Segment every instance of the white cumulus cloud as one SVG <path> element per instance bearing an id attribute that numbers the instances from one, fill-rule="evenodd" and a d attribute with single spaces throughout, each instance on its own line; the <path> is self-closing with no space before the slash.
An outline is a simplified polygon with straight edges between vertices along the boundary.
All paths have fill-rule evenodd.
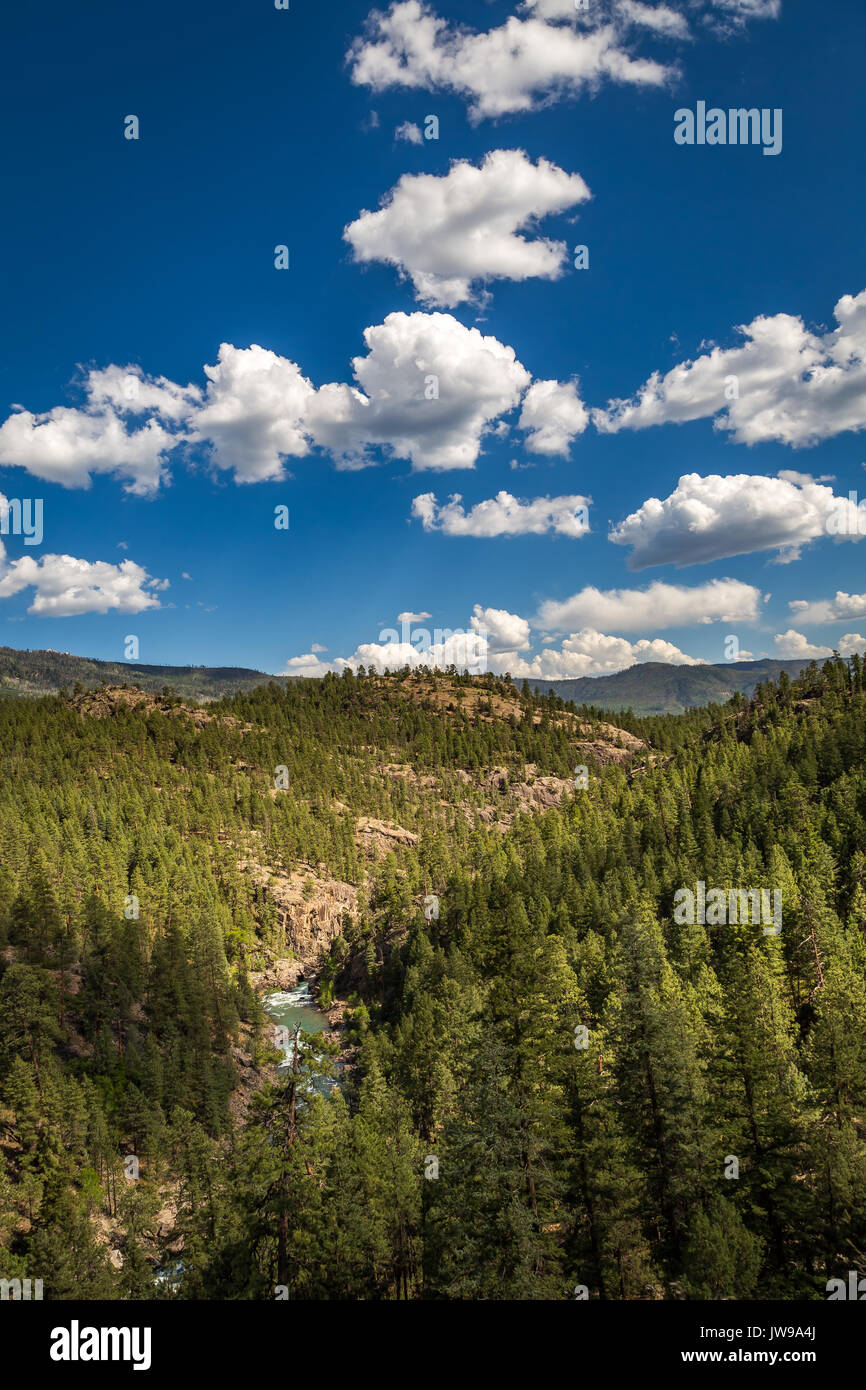
<path id="1" fill-rule="evenodd" d="M 820 659 L 833 655 L 830 647 L 811 644 L 803 634 L 793 629 L 789 629 L 784 633 L 774 636 L 777 657 L 796 659 L 801 657 L 805 659 Z"/>
<path id="2" fill-rule="evenodd" d="M 485 538 L 510 535 L 558 533 L 572 537 L 580 537 L 588 533 L 588 508 L 592 499 L 579 495 L 537 498 L 522 502 L 503 489 L 494 498 L 481 501 L 465 512 L 460 494 L 453 494 L 445 504 L 438 505 L 435 493 L 421 494 L 412 500 L 412 516 L 421 520 L 426 531 L 440 530 L 446 535 Z"/>
<path id="3" fill-rule="evenodd" d="M 602 433 L 714 417 L 716 429 L 729 431 L 736 442 L 748 444 L 772 441 L 803 448 L 839 434 L 866 428 L 866 290 L 857 295 L 844 295 L 835 306 L 836 328 L 823 333 L 809 331 L 801 319 L 785 313 L 758 317 L 738 330 L 745 340 L 741 346 L 724 349 L 717 346 L 697 359 L 679 364 L 665 374 L 655 371 L 632 399 L 616 400 L 593 412 L 594 423 Z"/>
<path id="4" fill-rule="evenodd" d="M 633 632 L 715 622 L 755 622 L 760 614 L 761 593 L 757 588 L 735 579 L 716 579 L 694 587 L 673 585 L 657 580 L 643 590 L 623 589 L 602 591 L 590 585 L 564 601 L 546 600 L 539 609 L 538 626 L 547 631 L 568 631 L 587 626 Z"/>
<path id="5" fill-rule="evenodd" d="M 381 261 L 392 265 L 411 279 L 417 299 L 436 307 L 452 307 L 472 297 L 473 284 L 496 279 L 558 278 L 563 273 L 567 255 L 566 243 L 522 232 L 533 231 L 538 220 L 585 201 L 591 195 L 583 179 L 541 158 L 534 164 L 522 150 L 492 150 L 478 167 L 465 160 L 454 161 L 448 175 L 405 174 L 386 196 L 378 212 L 365 211 L 343 231 L 359 262 Z"/>
<path id="6" fill-rule="evenodd" d="M 682 39 L 689 37 L 689 28 L 687 20 L 683 14 L 665 4 L 653 5 L 642 3 L 638 0 L 617 0 L 616 10 L 620 17 L 635 25 L 643 26 L 658 34 L 673 38 Z"/>
<path id="7" fill-rule="evenodd" d="M 518 423 L 521 430 L 529 431 L 526 446 L 530 452 L 545 455 L 566 455 L 573 439 L 584 431 L 589 419 L 588 413 L 579 396 L 576 382 L 559 383 L 553 379 L 533 382 L 526 394 Z"/>
<path id="8" fill-rule="evenodd" d="M 350 658 L 338 659 L 334 664 L 335 669 L 342 669 L 347 665 L 355 669 L 360 665 L 382 671 L 387 668 L 393 670 L 409 666 L 412 670 L 424 666 L 441 669 L 454 665 L 459 670 L 481 673 L 487 669 L 487 638 L 470 630 L 445 636 L 440 641 L 420 642 L 406 642 L 399 640 L 360 644 Z"/>
<path id="9" fill-rule="evenodd" d="M 39 414 L 17 407 L 0 427 L 0 466 L 21 466 L 34 476 L 68 487 L 88 488 L 93 474 L 108 474 L 122 480 L 128 493 L 144 496 L 155 493 L 166 476 L 168 454 L 187 437 L 180 426 L 199 403 L 202 393 L 194 386 L 181 387 L 165 378 L 150 378 L 136 366 L 123 367 L 113 366 L 89 372 L 84 383 L 86 403 L 82 408 L 59 406 Z"/>
<path id="10" fill-rule="evenodd" d="M 178 438 L 153 417 L 137 429 L 128 429 L 123 419 L 110 408 L 96 412 L 60 406 L 40 414 L 20 409 L 8 417 L 0 427 L 0 466 L 20 466 L 36 477 L 68 487 L 89 488 L 92 474 L 109 474 L 124 481 L 126 490 L 137 495 L 146 495 L 156 491 L 164 477 L 167 455 L 178 443 Z"/>
<path id="11" fill-rule="evenodd" d="M 465 25 L 450 25 L 421 0 L 399 0 L 386 12 L 372 11 L 365 36 L 355 42 L 349 52 L 352 81 L 378 91 L 393 87 L 456 92 L 468 101 L 471 120 L 534 109 L 544 102 L 563 95 L 572 96 L 606 81 L 658 88 L 673 74 L 671 68 L 653 59 L 631 56 L 622 27 L 614 23 L 582 25 L 574 7 L 548 7 L 549 20 L 529 8 L 528 18 L 512 15 L 500 27 L 473 34 Z"/>
<path id="12" fill-rule="evenodd" d="M 744 23 L 751 19 L 777 19 L 781 12 L 781 0 L 711 0 L 711 7 L 737 23 Z"/>
<path id="13" fill-rule="evenodd" d="M 201 389 L 192 384 L 183 387 L 165 377 L 151 378 L 136 364 L 124 368 L 110 364 L 107 368 L 91 370 L 84 385 L 90 407 L 98 409 L 108 406 L 122 414 L 154 413 L 166 421 L 183 422 L 202 399 Z"/>
<path id="14" fill-rule="evenodd" d="M 475 604 L 468 631 L 436 633 L 418 628 L 398 634 L 395 629 L 380 634 L 380 641 L 360 644 L 351 656 L 325 663 L 312 653 L 290 658 L 283 674 L 318 676 L 360 666 L 374 670 L 427 667 L 445 669 L 452 665 L 477 674 L 488 670 L 501 675 L 508 671 L 515 678 L 551 679 L 608 674 L 648 661 L 685 665 L 704 664 L 668 641 L 642 637 L 634 642 L 587 627 L 566 636 L 559 647 L 547 646 L 535 656 L 530 652 L 531 628 L 528 620 L 506 610 Z"/>
<path id="15" fill-rule="evenodd" d="M 161 607 L 154 591 L 167 588 L 169 581 L 150 578 L 146 569 L 130 560 L 124 560 L 118 565 L 101 561 L 91 562 L 65 554 L 47 554 L 39 557 L 27 555 L 11 561 L 6 557 L 5 549 L 0 543 L 0 599 L 11 597 L 27 589 L 34 590 L 28 612 L 36 616 L 61 617 L 110 612 L 134 613 Z"/>
<path id="16" fill-rule="evenodd" d="M 480 635 L 486 635 L 488 653 L 514 652 L 526 649 L 530 646 L 530 625 L 528 620 L 503 609 L 496 609 L 475 604 L 470 625 L 473 631 Z"/>
<path id="17" fill-rule="evenodd" d="M 833 599 L 816 601 L 794 600 L 789 602 L 789 607 L 796 616 L 797 620 L 808 625 L 844 621 L 855 618 L 866 618 L 866 594 L 849 594 L 839 589 Z"/>
<path id="18" fill-rule="evenodd" d="M 612 543 L 633 548 L 628 563 L 632 571 L 667 563 L 683 566 L 769 549 L 779 549 L 781 561 L 799 558 L 801 547 L 827 532 L 827 520 L 837 503 L 832 488 L 806 475 L 785 470 L 776 477 L 742 474 L 701 476 L 695 473 L 681 476 L 674 492 L 664 499 L 652 497 L 608 533 Z"/>
<path id="19" fill-rule="evenodd" d="M 685 665 L 704 664 L 698 659 L 690 657 L 673 644 L 663 640 L 642 638 L 633 643 L 624 638 L 605 634 L 588 627 L 567 636 L 559 648 L 548 647 L 530 659 L 522 659 L 517 653 L 501 654 L 496 658 L 496 668 L 501 675 L 507 669 L 514 678 L 562 679 L 611 674 L 639 663 L 652 662 Z"/>
<path id="20" fill-rule="evenodd" d="M 289 658 L 284 669 L 280 674 L 291 676 L 314 677 L 320 677 L 335 669 L 335 664 L 322 661 L 317 653 L 318 649 L 314 645 L 314 650 L 309 653 Z"/>
<path id="21" fill-rule="evenodd" d="M 309 409 L 308 423 L 314 439 L 346 467 L 359 467 L 371 462 L 371 448 L 381 446 L 423 471 L 473 467 L 480 452 L 482 436 L 497 419 L 518 404 L 531 379 L 511 348 L 473 328 L 466 328 L 449 314 L 396 312 L 363 333 L 369 354 L 352 360 L 357 386 L 333 385 L 321 387 Z"/>
<path id="22" fill-rule="evenodd" d="M 283 475 L 282 459 L 286 456 L 302 457 L 309 452 L 310 445 L 303 419 L 314 397 L 314 389 L 295 363 L 255 344 L 242 350 L 224 342 L 220 347 L 217 364 L 203 368 L 209 381 L 204 404 L 191 415 L 190 423 L 195 440 L 209 444 L 217 467 L 233 470 L 236 482 L 249 483 L 277 479 Z"/>

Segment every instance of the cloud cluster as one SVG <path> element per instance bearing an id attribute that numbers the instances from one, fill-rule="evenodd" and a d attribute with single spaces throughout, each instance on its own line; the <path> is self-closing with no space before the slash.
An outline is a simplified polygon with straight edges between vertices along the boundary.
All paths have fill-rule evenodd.
<path id="1" fill-rule="evenodd" d="M 550 214 L 559 213 L 590 198 L 589 190 L 579 174 L 569 174 L 543 158 L 533 164 L 522 150 L 492 150 L 478 167 L 465 160 L 454 161 L 448 175 L 405 174 L 386 196 L 378 212 L 365 211 L 343 231 L 358 262 L 383 262 L 393 265 L 412 281 L 417 299 L 436 307 L 452 307 L 472 297 L 473 284 L 501 278 L 519 281 L 532 277 L 556 279 L 564 272 L 567 245 L 539 236 L 519 235 Z"/>
<path id="2" fill-rule="evenodd" d="M 637 0 L 597 0 L 580 10 L 573 0 L 524 0 L 521 11 L 491 30 L 476 32 L 442 18 L 423 0 L 395 0 L 387 11 L 372 11 L 364 34 L 353 43 L 348 54 L 352 80 L 377 92 L 392 88 L 453 92 L 467 101 L 471 121 L 530 111 L 562 97 L 573 97 L 607 82 L 640 87 L 660 88 L 676 75 L 676 65 L 634 52 L 642 41 L 684 40 L 690 37 L 689 14 L 722 31 L 741 28 L 748 19 L 776 17 L 780 0 L 679 0 L 675 3 L 650 4 Z"/>
<path id="3" fill-rule="evenodd" d="M 782 658 L 813 660 L 822 660 L 831 657 L 834 649 L 829 646 L 813 644 L 801 633 L 793 629 L 789 629 L 784 633 L 776 635 L 774 639 L 777 657 Z M 866 638 L 857 633 L 849 633 L 841 637 L 835 646 L 841 657 L 849 656 L 855 653 L 863 654 L 866 647 Z"/>
<path id="4" fill-rule="evenodd" d="M 794 447 L 808 446 L 847 431 L 866 429 L 866 289 L 857 295 L 844 295 L 835 306 L 836 328 L 822 333 L 808 331 L 801 318 L 782 313 L 758 317 L 737 331 L 746 339 L 741 346 L 724 349 L 717 347 L 696 359 L 683 362 L 663 375 L 656 370 L 632 398 L 611 401 L 606 409 L 592 412 L 595 425 L 602 433 L 714 417 L 716 429 L 729 431 L 736 442 L 752 444 L 774 440 Z"/>
<path id="5" fill-rule="evenodd" d="M 558 679 L 611 674 L 638 663 L 653 661 L 685 665 L 703 664 L 664 639 L 643 639 L 633 642 L 587 628 L 566 637 L 559 648 L 548 647 L 531 657 L 521 655 L 530 646 L 530 626 L 527 620 L 506 611 L 476 606 L 469 631 L 451 635 L 439 642 L 390 641 L 361 644 L 351 656 L 325 664 L 313 652 L 289 659 L 282 674 L 305 676 L 318 676 L 360 666 L 378 671 L 423 667 L 444 669 L 451 665 L 478 673 L 488 670 L 501 675 L 507 671 L 515 678 Z"/>
<path id="6" fill-rule="evenodd" d="M 756 622 L 762 598 L 759 591 L 735 580 L 717 580 L 691 589 L 656 582 L 645 590 L 600 591 L 589 587 L 562 603 L 545 602 L 534 621 L 505 609 L 475 604 L 467 631 L 433 633 L 412 625 L 431 616 L 427 613 L 400 613 L 401 633 L 394 629 L 381 633 L 379 642 L 361 644 L 352 655 L 324 663 L 313 652 L 289 659 L 286 674 L 318 675 L 360 665 L 377 670 L 424 666 L 510 673 L 517 678 L 556 679 L 609 674 L 639 663 L 704 664 L 664 638 L 643 636 L 631 641 L 624 633 L 719 621 Z M 558 646 L 551 637 L 544 637 L 539 651 L 532 653 L 534 631 L 563 634 Z"/>
<path id="7" fill-rule="evenodd" d="M 742 474 L 701 476 L 695 473 L 681 476 L 674 492 L 665 499 L 652 497 L 608 533 L 611 542 L 633 548 L 627 564 L 632 571 L 668 563 L 681 567 L 768 549 L 778 549 L 780 562 L 798 559 L 803 546 L 827 532 L 827 520 L 838 503 L 831 488 L 807 475 L 785 470 L 776 477 Z"/>
<path id="8" fill-rule="evenodd" d="M 521 405 L 518 423 L 530 452 L 564 455 L 589 418 L 575 382 L 533 381 L 512 348 L 443 312 L 391 313 L 364 333 L 367 354 L 352 359 L 354 381 L 314 386 L 295 363 L 259 346 L 221 345 L 216 364 L 205 367 L 206 387 L 186 386 L 114 366 L 88 374 L 83 408 L 57 407 L 40 415 L 19 408 L 0 425 L 0 466 L 19 466 L 44 479 L 83 488 L 95 473 L 112 473 L 136 494 L 153 494 L 166 474 L 168 457 L 179 445 L 199 445 L 208 450 L 215 466 L 232 470 L 238 483 L 282 478 L 285 460 L 322 448 L 344 467 L 368 467 L 383 455 L 408 460 L 417 471 L 475 467 L 485 434 L 507 430 L 506 415 Z M 823 335 L 807 332 L 801 320 L 785 315 L 752 320 L 741 348 L 712 351 L 650 380 L 635 398 L 591 413 L 601 433 L 712 416 L 741 443 L 776 440 L 796 447 L 866 426 L 866 291 L 838 300 L 836 329 Z M 758 516 L 739 516 L 731 480 L 686 476 L 668 500 L 651 499 L 611 535 L 617 543 L 633 545 L 633 563 L 688 563 L 754 548 L 780 548 L 786 560 L 813 536 L 825 494 L 820 482 L 791 472 L 746 484 Z M 801 502 L 804 509 L 799 523 L 790 511 Z"/>
<path id="9" fill-rule="evenodd" d="M 552 406 L 547 430 L 539 418 L 530 374 L 510 347 L 445 313 L 392 313 L 363 333 L 367 351 L 352 361 L 354 383 L 331 383 L 315 388 L 296 363 L 258 345 L 242 348 L 222 343 L 216 364 L 205 366 L 205 390 L 145 376 L 138 368 L 111 367 L 90 373 L 85 382 L 86 404 L 79 408 L 57 407 L 41 415 L 18 409 L 0 425 L 0 466 L 21 466 L 38 477 L 73 487 L 87 487 L 94 473 L 110 473 L 123 480 L 131 493 L 153 495 L 165 477 L 170 453 L 179 447 L 197 445 L 206 451 L 215 467 L 232 471 L 236 482 L 251 483 L 282 478 L 286 459 L 303 457 L 316 447 L 329 453 L 341 467 L 356 468 L 374 464 L 382 454 L 410 461 L 417 471 L 474 467 L 486 433 L 507 428 L 503 417 L 524 401 L 520 427 L 530 432 L 530 448 L 565 453 L 572 438 L 585 426 L 586 413 L 573 383 L 539 382 Z"/>
<path id="10" fill-rule="evenodd" d="M 734 579 L 715 579 L 701 585 L 691 587 L 655 581 L 643 590 L 618 589 L 602 591 L 590 585 L 563 601 L 548 600 L 540 605 L 537 624 L 542 630 L 562 632 L 587 626 L 623 632 L 654 630 L 715 622 L 755 622 L 760 615 L 761 593 L 756 587 Z"/>
<path id="11" fill-rule="evenodd" d="M 544 101 L 563 95 L 573 96 L 604 81 L 646 86 L 661 86 L 674 70 L 654 60 L 630 56 L 621 25 L 582 20 L 572 5 L 544 3 L 526 5 L 527 17 L 510 16 L 502 26 L 475 34 L 462 25 L 450 25 L 421 0 L 397 0 L 387 12 L 372 11 L 365 35 L 354 43 L 349 54 L 352 81 L 378 92 L 392 87 L 452 91 L 467 99 L 471 120 L 533 110 Z"/>
<path id="12" fill-rule="evenodd" d="M 495 498 L 483 500 L 465 512 L 460 494 L 453 494 L 445 504 L 439 505 L 434 493 L 421 494 L 412 500 L 412 516 L 421 521 L 425 531 L 441 530 L 445 535 L 484 538 L 512 535 L 557 533 L 573 537 L 582 537 L 588 533 L 588 508 L 592 499 L 579 495 L 537 498 L 524 502 L 503 490 Z"/>

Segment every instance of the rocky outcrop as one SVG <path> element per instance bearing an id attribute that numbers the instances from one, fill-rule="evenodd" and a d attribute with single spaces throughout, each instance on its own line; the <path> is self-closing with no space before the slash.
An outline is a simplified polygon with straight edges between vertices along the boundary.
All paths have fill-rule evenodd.
<path id="1" fill-rule="evenodd" d="M 356 823 L 355 837 L 356 843 L 368 857 L 382 858 L 399 845 L 415 845 L 418 841 L 418 835 L 392 823 L 369 817 L 359 817 Z"/>
<path id="2" fill-rule="evenodd" d="M 511 798 L 517 803 L 516 809 L 521 812 L 533 812 L 546 810 L 560 805 L 565 795 L 572 795 L 575 791 L 574 779 L 554 776 L 538 776 L 512 785 L 509 790 Z"/>
<path id="3" fill-rule="evenodd" d="M 575 753 L 601 766 L 605 766 L 616 763 L 621 765 L 630 763 L 635 757 L 648 751 L 646 742 L 626 730 L 603 723 L 595 726 L 582 726 L 581 734 L 589 733 L 591 737 L 578 737 L 573 744 Z"/>
<path id="4" fill-rule="evenodd" d="M 251 859 L 241 859 L 238 865 L 240 870 L 249 873 L 255 883 L 264 890 L 274 903 L 278 922 L 285 934 L 286 949 L 292 955 L 281 959 L 282 977 L 273 981 L 275 989 L 294 983 L 311 969 L 341 930 L 343 918 L 357 911 L 357 889 L 354 885 L 301 870 L 289 875 L 280 874 Z"/>
<path id="5" fill-rule="evenodd" d="M 255 993 L 260 997 L 264 994 L 278 991 L 283 992 L 292 988 L 309 975 L 312 966 L 294 956 L 288 957 L 277 957 L 262 971 L 248 971 L 249 981 Z"/>
<path id="6" fill-rule="evenodd" d="M 113 717 L 119 710 L 129 710 L 146 717 L 157 711 L 168 717 L 190 719 L 197 729 L 215 723 L 247 733 L 254 727 L 228 715 L 214 715 L 197 706 L 185 703 L 176 698 L 153 694 L 131 686 L 105 686 L 83 691 L 71 698 L 72 705 L 80 715 L 99 719 Z"/>

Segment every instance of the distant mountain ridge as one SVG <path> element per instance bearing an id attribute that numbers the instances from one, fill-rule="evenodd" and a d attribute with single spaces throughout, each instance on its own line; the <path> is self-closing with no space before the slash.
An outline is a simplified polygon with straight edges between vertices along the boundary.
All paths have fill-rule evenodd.
<path id="1" fill-rule="evenodd" d="M 544 694 L 550 691 L 563 699 L 608 710 L 632 709 L 637 715 L 676 714 L 690 708 L 711 703 L 725 703 L 737 690 L 750 696 L 759 682 L 777 678 L 783 670 L 793 679 L 811 664 L 808 659 L 799 658 L 791 660 L 767 659 L 694 666 L 651 663 L 638 664 L 609 676 L 554 680 L 531 680 L 530 688 Z"/>
<path id="2" fill-rule="evenodd" d="M 805 659 L 786 660 L 766 659 L 698 666 L 651 663 L 638 664 L 612 675 L 559 680 L 532 680 L 529 687 L 543 694 L 552 691 L 561 698 L 611 711 L 631 709 L 638 715 L 674 713 L 709 703 L 725 703 L 737 690 L 750 695 L 760 681 L 777 677 L 783 669 L 793 678 L 811 663 Z M 251 668 L 158 665 L 104 661 L 51 650 L 21 650 L 0 646 L 0 698 L 46 695 L 78 683 L 89 689 L 102 684 L 133 684 L 150 693 L 159 693 L 166 685 L 185 699 L 207 701 L 250 690 L 273 681 L 282 684 L 296 677 L 277 676 Z"/>
<path id="3" fill-rule="evenodd" d="M 148 692 L 155 693 L 167 685 L 186 699 L 211 700 L 254 688 L 272 681 L 283 682 L 286 678 L 247 668 L 178 666 L 104 661 L 51 650 L 21 650 L 0 646 L 0 697 L 33 696 L 55 693 L 61 688 L 70 688 L 77 682 L 89 688 L 105 683 L 113 685 L 124 683 L 136 685 Z"/>

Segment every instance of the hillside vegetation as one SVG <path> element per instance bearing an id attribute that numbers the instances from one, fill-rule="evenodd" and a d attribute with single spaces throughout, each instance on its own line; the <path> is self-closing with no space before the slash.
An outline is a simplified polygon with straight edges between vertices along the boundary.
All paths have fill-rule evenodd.
<path id="1" fill-rule="evenodd" d="M 862 1269 L 866 1242 L 866 1042 L 859 1024 L 866 1010 L 866 690 L 856 657 L 683 716 L 614 722 L 494 679 L 406 673 L 273 683 L 194 709 L 176 695 L 113 688 L 0 703 L 0 1277 L 43 1277 L 46 1298 L 142 1298 L 495 1299 L 637 1299 L 822 1298 L 826 1279 Z M 276 1054 L 257 999 L 258 982 L 285 961 L 318 977 L 319 1000 L 341 1019 L 330 1042 L 298 1051 L 296 1073 L 275 1070 Z M 780 890 L 785 912 L 778 936 L 756 924 L 677 922 L 674 895 L 697 884 Z M 309 1078 L 339 1065 L 335 1089 L 313 1091 Z M 177 1282 L 155 1274 L 181 1265 Z"/>
<path id="2" fill-rule="evenodd" d="M 679 713 L 698 705 L 726 702 L 736 691 L 751 695 L 760 681 L 778 677 L 782 671 L 795 678 L 808 664 L 802 660 L 769 660 L 692 666 L 657 663 L 638 664 L 611 676 L 532 681 L 532 688 L 542 695 L 552 693 L 565 700 L 603 710 L 627 711 L 640 715 Z M 129 683 L 152 694 L 161 693 L 166 687 L 186 700 L 204 702 L 241 692 L 249 692 L 265 683 L 287 684 L 297 677 L 273 677 L 259 671 L 242 668 L 191 667 L 104 661 L 51 651 L 23 651 L 0 646 L 0 698 L 54 694 L 78 685 L 88 688 Z"/>
<path id="3" fill-rule="evenodd" d="M 92 687 L 105 683 L 133 682 L 142 690 L 159 693 L 166 684 L 186 699 L 206 700 L 218 698 L 243 690 L 251 690 L 273 678 L 261 672 L 244 668 L 219 668 L 146 665 L 122 661 L 104 661 L 49 650 L 25 651 L 0 646 L 0 697 L 34 696 L 57 693 L 76 684 Z"/>

